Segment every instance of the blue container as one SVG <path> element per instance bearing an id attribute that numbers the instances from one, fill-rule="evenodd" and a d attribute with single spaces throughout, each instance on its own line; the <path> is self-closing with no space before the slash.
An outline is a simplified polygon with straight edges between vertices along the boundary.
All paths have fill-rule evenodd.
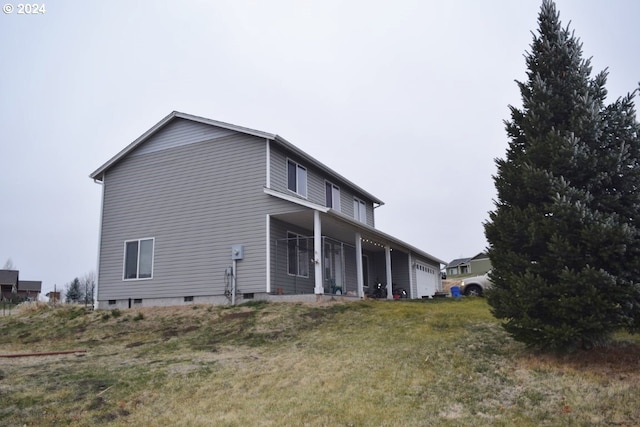
<path id="1" fill-rule="evenodd" d="M 460 287 L 457 286 L 453 286 L 450 288 L 451 296 L 455 298 L 461 298 Z"/>

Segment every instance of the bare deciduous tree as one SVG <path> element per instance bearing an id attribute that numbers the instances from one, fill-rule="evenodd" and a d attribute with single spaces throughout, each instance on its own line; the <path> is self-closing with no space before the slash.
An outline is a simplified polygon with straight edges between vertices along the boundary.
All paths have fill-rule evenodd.
<path id="1" fill-rule="evenodd" d="M 83 297 L 85 305 L 93 304 L 94 296 L 96 281 L 96 274 L 93 270 L 84 275 L 81 279 L 81 288 L 83 293 Z"/>
<path id="2" fill-rule="evenodd" d="M 4 270 L 16 270 L 16 267 L 13 262 L 11 258 L 8 258 L 3 267 Z"/>

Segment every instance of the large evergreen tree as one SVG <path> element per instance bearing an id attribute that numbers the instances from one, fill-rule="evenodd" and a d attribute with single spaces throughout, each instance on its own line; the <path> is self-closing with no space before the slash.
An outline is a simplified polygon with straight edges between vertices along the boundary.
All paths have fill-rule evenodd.
<path id="1" fill-rule="evenodd" d="M 66 302 L 73 302 L 75 303 L 81 301 L 83 297 L 83 293 L 81 287 L 80 281 L 77 277 L 67 285 L 66 295 Z"/>
<path id="2" fill-rule="evenodd" d="M 612 332 L 623 327 L 635 332 L 640 326 L 640 188 L 640 144 L 632 94 L 606 106 L 606 71 L 591 77 L 590 61 L 582 59 L 582 45 L 567 26 L 563 28 L 553 1 L 544 0 L 538 17 L 539 29 L 526 56 L 527 82 L 518 82 L 522 98 L 522 109 L 511 107 L 511 120 L 506 122 L 507 134 L 510 140 L 505 159 L 496 159 L 498 172 L 494 179 L 498 195 L 495 209 L 485 227 L 493 269 L 491 276 L 495 286 L 486 296 L 495 316 L 504 321 L 504 327 L 517 339 L 537 347 L 561 349 L 579 345 L 588 347 L 605 342 Z"/>

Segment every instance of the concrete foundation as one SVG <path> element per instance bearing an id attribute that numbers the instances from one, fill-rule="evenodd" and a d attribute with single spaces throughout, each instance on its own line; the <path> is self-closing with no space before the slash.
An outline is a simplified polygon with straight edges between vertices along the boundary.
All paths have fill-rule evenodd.
<path id="1" fill-rule="evenodd" d="M 162 307 L 201 304 L 220 305 L 231 305 L 230 299 L 223 295 L 215 296 L 202 296 L 171 298 L 152 298 L 104 300 L 99 300 L 96 308 L 105 310 L 116 309 L 123 309 L 143 307 Z M 357 296 L 335 295 L 298 294 L 282 295 L 276 295 L 264 293 L 254 293 L 252 298 L 243 298 L 242 294 L 236 296 L 236 305 L 251 301 L 260 300 L 275 302 L 305 302 L 310 303 L 317 302 L 340 301 L 357 301 L 361 299 Z"/>

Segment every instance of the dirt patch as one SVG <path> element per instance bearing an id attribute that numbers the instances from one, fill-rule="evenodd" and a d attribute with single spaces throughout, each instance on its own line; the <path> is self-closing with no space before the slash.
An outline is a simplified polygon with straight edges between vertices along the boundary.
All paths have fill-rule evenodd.
<path id="1" fill-rule="evenodd" d="M 317 309 L 318 310 L 312 310 L 303 314 L 304 317 L 307 317 L 315 320 L 325 318 L 327 315 L 326 311 Z"/>
<path id="2" fill-rule="evenodd" d="M 194 325 L 183 328 L 173 328 L 162 331 L 162 336 L 165 338 L 169 338 L 183 335 L 200 329 L 200 326 Z"/>
<path id="3" fill-rule="evenodd" d="M 579 352 L 568 360 L 561 360 L 560 363 L 564 363 L 578 370 L 591 372 L 596 371 L 606 374 L 629 373 L 639 374 L 640 370 L 640 345 L 636 344 L 618 343 L 609 347 L 597 348 L 587 351 L 583 351 Z"/>
<path id="4" fill-rule="evenodd" d="M 628 376 L 637 376 L 640 380 L 640 344 L 620 342 L 606 347 L 597 347 L 590 350 L 582 350 L 566 355 L 561 355 L 541 354 L 529 357 L 527 361 L 529 365 L 542 365 L 555 366 L 560 368 L 592 373 L 601 375 L 626 378 Z"/>
<path id="5" fill-rule="evenodd" d="M 137 342 L 133 342 L 126 345 L 125 348 L 133 348 L 141 346 L 145 344 L 144 342 L 139 341 Z"/>
<path id="6" fill-rule="evenodd" d="M 235 312 L 227 314 L 222 317 L 223 320 L 235 320 L 237 319 L 242 320 L 246 319 L 250 317 L 255 313 L 251 311 L 241 311 L 239 312 Z"/>

